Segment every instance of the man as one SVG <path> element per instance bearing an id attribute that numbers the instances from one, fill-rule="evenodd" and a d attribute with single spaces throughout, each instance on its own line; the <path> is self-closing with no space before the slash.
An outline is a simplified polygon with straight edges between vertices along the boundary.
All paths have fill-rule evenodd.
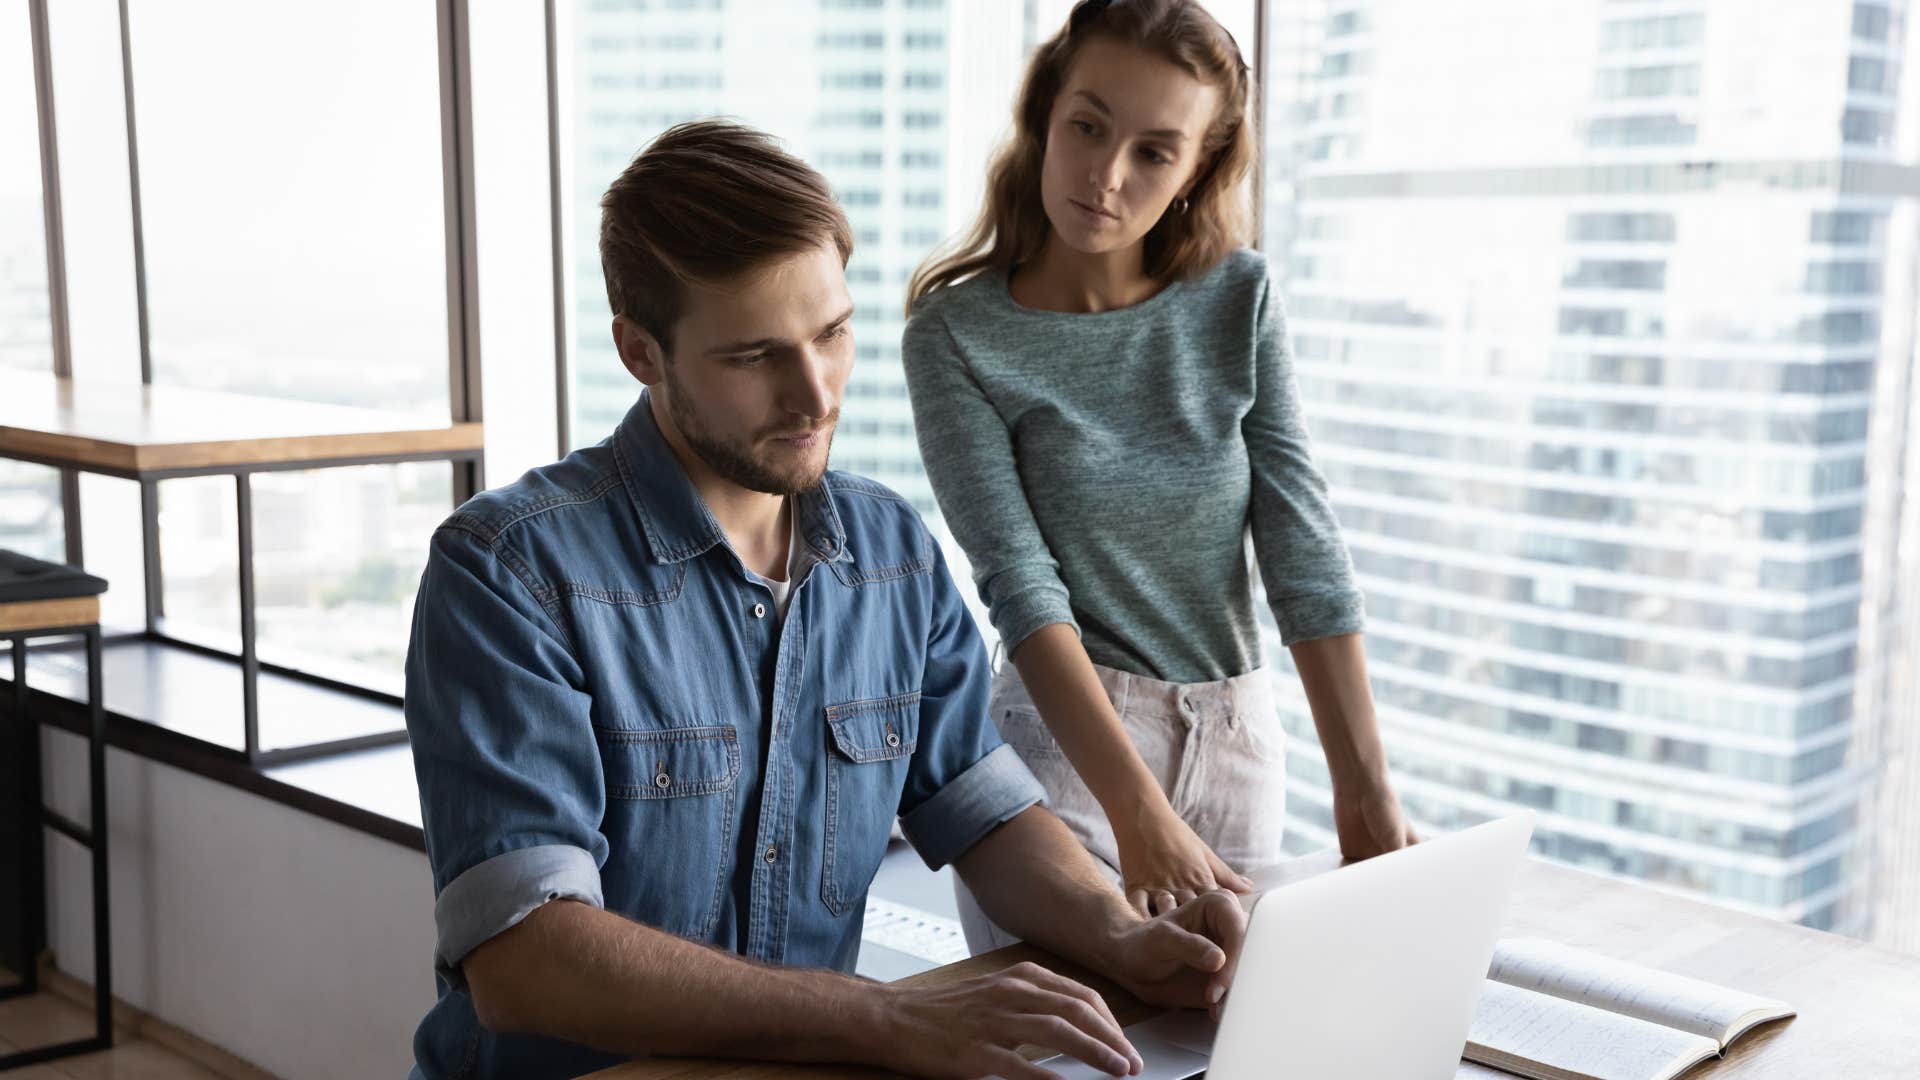
<path id="1" fill-rule="evenodd" d="M 987 662 L 974 626 L 922 521 L 889 489 L 825 468 L 853 352 L 844 271 L 852 234 L 821 176 L 758 133 L 731 124 L 696 123 L 669 130 L 634 161 L 604 197 L 601 246 L 620 357 L 646 390 L 610 439 L 462 505 L 436 533 L 415 611 L 406 703 L 436 890 L 438 1000 L 416 1035 L 416 1077 L 567 1077 L 643 1053 L 873 1063 L 916 1075 L 1042 1077 L 1011 1048 L 1035 1042 L 1120 1074 L 1140 1065 L 1106 1007 L 1085 987 L 1030 966 L 930 991 L 854 979 L 865 896 L 896 816 L 930 867 L 952 862 L 995 922 L 1159 1002 L 1200 1007 L 1220 997 L 1245 919 L 1231 895 L 1211 893 L 1156 921 L 1138 917 L 1042 802 L 1039 786 L 986 720 Z"/>

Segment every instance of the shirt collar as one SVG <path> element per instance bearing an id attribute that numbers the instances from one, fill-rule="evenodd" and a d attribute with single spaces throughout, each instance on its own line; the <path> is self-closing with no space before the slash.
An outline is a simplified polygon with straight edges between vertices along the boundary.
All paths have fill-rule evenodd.
<path id="1" fill-rule="evenodd" d="M 614 442 L 618 467 L 638 515 L 654 562 L 663 564 L 684 561 L 726 543 L 725 534 L 684 471 L 653 417 L 649 393 L 644 391 L 615 431 Z M 831 497 L 829 479 L 793 498 L 801 545 L 815 562 L 851 561 L 844 525 Z"/>

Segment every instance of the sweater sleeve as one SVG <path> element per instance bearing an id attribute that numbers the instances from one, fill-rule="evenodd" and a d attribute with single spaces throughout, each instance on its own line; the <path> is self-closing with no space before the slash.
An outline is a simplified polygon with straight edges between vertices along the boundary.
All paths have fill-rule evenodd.
<path id="1" fill-rule="evenodd" d="M 1018 470 L 1012 434 L 978 381 L 941 315 L 924 309 L 910 318 L 903 335 L 902 358 L 923 462 L 941 512 L 972 565 L 972 577 L 999 636 L 1009 652 L 1035 631 L 1053 623 L 1066 623 L 1079 632 L 1056 561 L 1034 517 Z"/>
<path id="2" fill-rule="evenodd" d="M 1326 481 L 1311 459 L 1282 307 L 1269 278 L 1262 283 L 1255 333 L 1256 392 L 1254 404 L 1241 423 L 1252 469 L 1251 522 L 1255 559 L 1284 645 L 1363 630 L 1363 599 L 1354 582 L 1351 561 L 1328 497 Z"/>

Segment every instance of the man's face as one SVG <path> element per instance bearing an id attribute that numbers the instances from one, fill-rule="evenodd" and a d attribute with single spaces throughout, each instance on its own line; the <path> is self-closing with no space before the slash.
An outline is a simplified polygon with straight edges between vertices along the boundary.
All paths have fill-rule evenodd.
<path id="1" fill-rule="evenodd" d="M 812 251 L 784 257 L 720 285 L 690 287 L 655 394 L 664 399 L 669 419 L 685 443 L 718 477 L 754 491 L 787 496 L 817 486 L 825 470 L 844 388 L 852 367 L 851 302 L 838 249 L 829 241 Z"/>

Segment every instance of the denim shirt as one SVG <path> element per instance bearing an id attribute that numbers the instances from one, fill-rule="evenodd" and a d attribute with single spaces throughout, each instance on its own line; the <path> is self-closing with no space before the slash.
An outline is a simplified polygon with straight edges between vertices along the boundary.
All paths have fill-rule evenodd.
<path id="1" fill-rule="evenodd" d="M 494 1034 L 479 1026 L 459 965 L 471 950 L 557 897 L 585 901 L 652 927 L 768 963 L 852 969 L 859 950 L 866 894 L 896 819 L 930 868 L 947 864 L 1008 818 L 1044 799 L 1041 788 L 987 720 L 988 665 L 979 636 L 926 526 L 899 496 L 877 483 L 835 471 L 793 501 L 799 544 L 812 568 L 794 587 L 783 625 L 764 580 L 742 565 L 661 435 L 644 394 L 610 438 L 463 504 L 434 534 L 416 605 L 407 663 L 406 711 L 436 892 L 438 999 L 415 1034 L 416 1077 L 567 1077 L 617 1062 L 617 1057 L 553 1038 Z"/>

